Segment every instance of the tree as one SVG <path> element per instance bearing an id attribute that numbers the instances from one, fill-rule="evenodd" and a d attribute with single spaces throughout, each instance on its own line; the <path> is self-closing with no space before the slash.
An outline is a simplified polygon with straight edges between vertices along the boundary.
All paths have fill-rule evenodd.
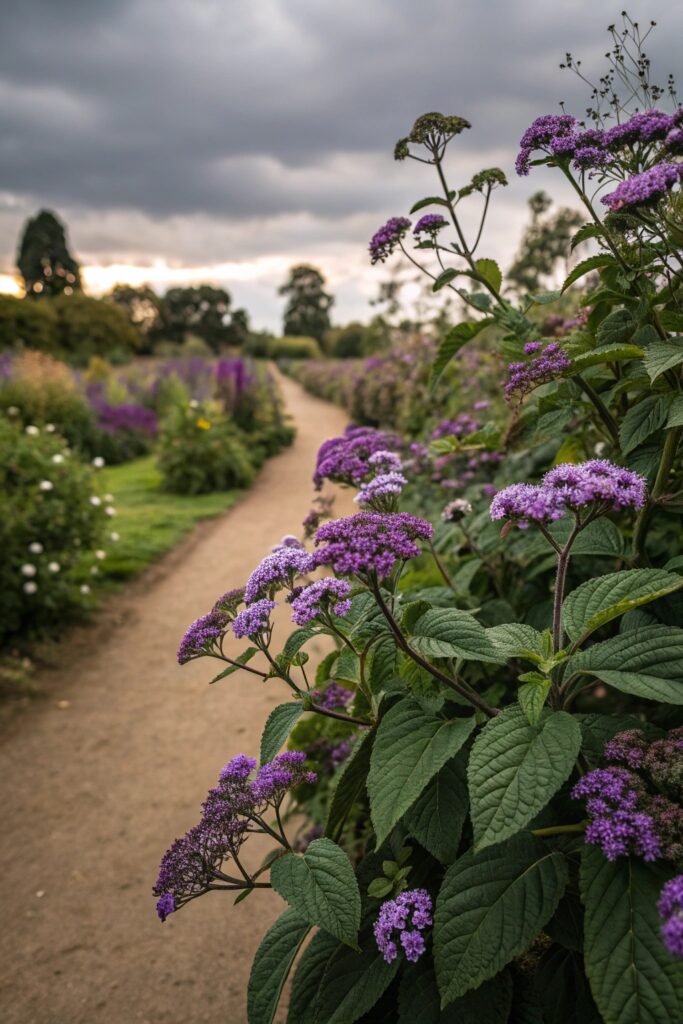
<path id="1" fill-rule="evenodd" d="M 79 264 L 69 251 L 66 239 L 65 227 L 53 212 L 48 210 L 41 210 L 37 215 L 26 222 L 20 242 L 17 259 L 17 266 L 23 278 L 27 296 L 34 297 L 54 296 L 61 294 L 69 295 L 81 288 L 80 271 Z"/>
<path id="2" fill-rule="evenodd" d="M 158 330 L 161 324 L 161 299 L 153 289 L 146 285 L 139 287 L 123 284 L 116 284 L 108 297 L 125 312 L 132 325 L 138 329 L 143 336 L 147 336 Z"/>
<path id="3" fill-rule="evenodd" d="M 325 332 L 330 326 L 329 311 L 334 301 L 333 297 L 324 290 L 325 278 L 316 268 L 303 264 L 292 267 L 289 272 L 289 278 L 285 284 L 279 288 L 279 294 L 289 297 L 284 314 L 283 334 L 287 336 L 307 336 L 315 338 L 318 342 L 322 342 Z"/>
<path id="4" fill-rule="evenodd" d="M 559 262 L 568 259 L 572 235 L 585 220 L 579 212 L 561 206 L 555 213 L 546 216 L 552 205 L 552 200 L 545 192 L 539 191 L 530 197 L 528 203 L 531 214 L 531 222 L 523 234 L 519 251 L 507 275 L 509 280 L 519 292 L 538 292 L 554 273 Z"/>
<path id="5" fill-rule="evenodd" d="M 230 321 L 230 313 L 231 297 L 226 290 L 205 284 L 194 287 L 178 287 L 170 289 L 165 293 L 161 303 L 161 332 L 167 339 L 182 342 L 186 333 L 190 332 L 200 337 L 215 351 L 231 342 Z"/>

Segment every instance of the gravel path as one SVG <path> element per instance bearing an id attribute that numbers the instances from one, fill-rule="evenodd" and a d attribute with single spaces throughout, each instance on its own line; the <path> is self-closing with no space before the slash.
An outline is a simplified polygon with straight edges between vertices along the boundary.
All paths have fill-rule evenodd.
<path id="1" fill-rule="evenodd" d="M 246 987 L 251 959 L 265 930 L 284 906 L 273 892 L 256 893 L 235 908 L 229 894 L 207 894 L 161 926 L 150 894 L 160 856 L 171 840 L 196 822 L 199 803 L 225 761 L 241 751 L 257 755 L 262 725 L 271 707 L 288 698 L 280 683 L 263 684 L 244 673 L 208 688 L 212 664 L 201 660 L 179 669 L 174 652 L 186 625 L 209 608 L 216 595 L 243 582 L 256 563 L 284 533 L 296 530 L 310 506 L 312 469 L 318 444 L 345 427 L 344 413 L 305 394 L 295 383 L 283 378 L 281 385 L 298 433 L 294 446 L 266 464 L 252 490 L 220 520 L 207 526 L 114 601 L 92 626 L 78 631 L 58 648 L 59 664 L 38 680 L 49 698 L 12 722 L 0 744 L 3 822 L 0 838 L 0 901 L 4 918 L 0 938 L 0 1017 L 5 1024 L 237 1024 L 246 1022 Z M 251 864 L 258 864 L 266 848 L 250 841 Z M 347 495 L 337 497 L 339 515 L 352 509 Z M 278 609 L 281 637 L 287 624 L 287 610 Z"/>

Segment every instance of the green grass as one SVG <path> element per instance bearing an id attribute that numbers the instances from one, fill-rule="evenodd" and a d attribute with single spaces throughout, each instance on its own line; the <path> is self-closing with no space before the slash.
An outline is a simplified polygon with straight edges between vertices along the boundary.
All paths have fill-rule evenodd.
<path id="1" fill-rule="evenodd" d="M 111 581 L 120 581 L 132 577 L 172 548 L 200 521 L 217 516 L 232 506 L 242 492 L 235 490 L 196 496 L 181 496 L 161 491 L 161 475 L 156 467 L 154 458 L 150 456 L 118 466 L 106 467 L 100 477 L 102 491 L 113 494 L 117 515 L 111 521 L 111 530 L 119 533 L 120 541 L 107 543 L 107 556 L 100 566 L 103 577 Z"/>

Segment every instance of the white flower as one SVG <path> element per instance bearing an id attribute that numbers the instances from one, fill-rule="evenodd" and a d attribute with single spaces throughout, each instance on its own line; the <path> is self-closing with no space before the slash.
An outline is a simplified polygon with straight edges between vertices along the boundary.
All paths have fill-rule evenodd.
<path id="1" fill-rule="evenodd" d="M 50 423 L 49 423 L 45 425 L 45 429 L 47 433 L 54 433 L 56 428 L 54 424 Z"/>
<path id="2" fill-rule="evenodd" d="M 10 405 L 6 411 L 8 416 L 13 417 L 17 416 L 20 412 L 20 408 L 14 405 Z"/>
<path id="3" fill-rule="evenodd" d="M 39 485 L 39 489 L 44 492 L 48 492 L 53 490 L 54 484 L 49 480 L 42 480 Z"/>
<path id="4" fill-rule="evenodd" d="M 27 594 L 31 595 L 36 593 L 38 589 L 37 584 L 33 581 L 28 581 L 23 584 L 23 591 Z"/>
<path id="5" fill-rule="evenodd" d="M 80 593 L 86 595 L 90 593 L 90 589 L 89 585 L 85 584 L 82 584 L 79 589 L 80 589 Z"/>
<path id="6" fill-rule="evenodd" d="M 101 504 L 101 500 L 99 496 L 91 495 L 89 499 L 91 505 L 98 508 Z"/>
<path id="7" fill-rule="evenodd" d="M 106 556 L 106 551 L 101 549 L 95 551 L 95 557 L 99 560 L 103 560 Z"/>
<path id="8" fill-rule="evenodd" d="M 44 549 L 41 543 L 36 541 L 31 543 L 28 547 L 29 552 L 33 554 L 39 554 L 43 553 Z"/>
<path id="9" fill-rule="evenodd" d="M 48 570 L 52 573 L 57 573 L 60 571 L 61 567 L 59 563 L 55 561 L 51 561 L 48 565 Z"/>
<path id="10" fill-rule="evenodd" d="M 112 504 L 115 500 L 113 495 L 111 494 L 105 494 L 104 497 L 104 501 L 109 504 Z"/>
<path id="11" fill-rule="evenodd" d="M 105 514 L 110 517 L 112 517 L 116 515 L 116 510 L 115 508 L 111 506 L 107 506 L 105 509 Z"/>
<path id="12" fill-rule="evenodd" d="M 110 532 L 110 537 L 111 541 L 115 542 L 119 542 L 120 537 L 119 533 L 115 532 Z"/>
<path id="13" fill-rule="evenodd" d="M 92 463 L 93 467 L 99 469 L 105 467 L 105 462 L 104 458 L 100 456 L 93 457 Z"/>
<path id="14" fill-rule="evenodd" d="M 35 436 L 39 435 L 40 431 L 38 427 L 34 425 L 28 425 L 25 429 L 25 433 L 31 436 Z"/>
<path id="15" fill-rule="evenodd" d="M 28 563 L 26 563 L 21 566 L 21 574 L 27 577 L 34 577 L 37 571 L 35 565 Z"/>
<path id="16" fill-rule="evenodd" d="M 92 566 L 90 570 L 91 574 L 91 575 L 95 576 L 99 575 L 99 568 L 96 566 Z"/>
<path id="17" fill-rule="evenodd" d="M 594 453 L 599 459 L 603 454 L 606 448 L 606 442 L 601 441 L 596 443 L 594 447 Z"/>
<path id="18" fill-rule="evenodd" d="M 193 399 L 189 401 L 189 407 L 193 409 L 195 409 L 199 407 L 199 403 L 197 400 Z"/>
<path id="19" fill-rule="evenodd" d="M 63 463 L 64 459 L 64 455 L 57 453 L 52 456 L 52 462 L 55 464 L 59 464 Z"/>

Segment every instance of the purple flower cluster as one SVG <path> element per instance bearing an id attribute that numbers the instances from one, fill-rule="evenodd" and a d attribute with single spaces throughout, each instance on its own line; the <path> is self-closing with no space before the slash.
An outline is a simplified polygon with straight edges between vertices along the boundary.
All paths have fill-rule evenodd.
<path id="1" fill-rule="evenodd" d="M 337 741 L 330 740 L 324 737 L 320 737 L 311 743 L 306 751 L 306 755 L 309 760 L 314 760 L 320 773 L 327 775 L 333 775 L 340 766 L 347 760 L 351 753 L 354 745 L 355 737 L 351 736 L 350 738 Z"/>
<path id="2" fill-rule="evenodd" d="M 670 880 L 663 886 L 657 906 L 659 914 L 664 922 L 661 931 L 664 945 L 671 954 L 679 958 L 683 958 L 683 875 L 679 874 Z"/>
<path id="3" fill-rule="evenodd" d="M 458 414 L 455 419 L 445 419 L 440 421 L 431 433 L 431 439 L 438 439 L 449 436 L 453 436 L 457 438 L 465 437 L 481 428 L 481 422 L 467 413 L 463 412 Z"/>
<path id="4" fill-rule="evenodd" d="M 399 496 L 408 482 L 406 477 L 402 473 L 393 471 L 379 474 L 371 480 L 361 484 L 359 492 L 354 501 L 361 506 L 367 508 L 375 508 L 379 511 L 385 510 L 388 498 L 390 507 L 395 498 Z"/>
<path id="5" fill-rule="evenodd" d="M 683 165 L 663 162 L 657 164 L 642 172 L 631 177 L 620 183 L 614 191 L 602 197 L 601 202 L 608 206 L 611 212 L 656 202 L 683 178 Z"/>
<path id="6" fill-rule="evenodd" d="M 232 630 L 235 637 L 239 639 L 246 637 L 253 638 L 270 626 L 270 613 L 276 606 L 276 602 L 266 598 L 262 598 L 249 605 L 237 614 L 232 624 Z"/>
<path id="7" fill-rule="evenodd" d="M 346 707 L 354 693 L 333 680 L 324 691 L 318 690 L 312 691 L 310 695 L 312 699 L 318 706 L 328 710 L 340 709 Z"/>
<path id="8" fill-rule="evenodd" d="M 353 575 L 374 574 L 381 578 L 388 576 L 397 561 L 402 561 L 418 556 L 421 550 L 418 540 L 430 539 L 434 528 L 426 521 L 405 513 L 382 513 L 365 511 L 353 516 L 331 521 L 322 525 L 316 533 L 316 544 L 321 546 L 314 557 L 318 565 L 330 565 L 338 575 Z"/>
<path id="9" fill-rule="evenodd" d="M 289 789 L 304 782 L 315 782 L 318 776 L 305 768 L 305 755 L 301 752 L 285 752 L 261 767 L 254 778 L 250 778 L 256 767 L 256 761 L 240 754 L 221 770 L 217 786 L 210 790 L 202 807 L 202 820 L 182 837 L 176 840 L 162 858 L 158 878 L 153 891 L 158 898 L 157 913 L 162 921 L 186 903 L 213 888 L 236 888 L 220 869 L 227 858 L 236 859 L 245 840 L 250 822 L 261 817 L 269 806 L 278 807 Z"/>
<path id="10" fill-rule="evenodd" d="M 436 214 L 426 214 L 419 219 L 413 230 L 413 234 L 417 236 L 424 233 L 429 235 L 434 236 L 447 225 L 447 221 L 442 215 Z"/>
<path id="11" fill-rule="evenodd" d="M 568 151 L 572 152 L 576 145 L 577 127 L 578 123 L 574 117 L 569 115 L 545 115 L 536 119 L 524 133 L 520 141 L 520 151 L 516 160 L 516 168 L 518 175 L 526 176 L 529 172 L 531 155 L 536 150 L 541 149 L 554 155 L 559 156 Z"/>
<path id="12" fill-rule="evenodd" d="M 681 122 L 681 110 L 671 115 L 655 109 L 635 113 L 625 122 L 615 125 L 602 134 L 602 146 L 612 150 L 619 150 L 626 146 L 631 146 L 667 140 L 669 135 Z"/>
<path id="13" fill-rule="evenodd" d="M 387 963 L 392 963 L 398 956 L 398 941 L 408 960 L 415 963 L 425 951 L 425 942 L 422 932 L 432 924 L 432 901 L 426 889 L 416 889 L 403 892 L 394 899 L 385 901 L 380 908 L 379 915 L 373 929 L 377 946 Z"/>
<path id="14" fill-rule="evenodd" d="M 325 611 L 331 610 L 337 616 L 347 615 L 351 608 L 351 602 L 349 596 L 351 588 L 349 582 L 331 577 L 326 577 L 315 581 L 302 589 L 292 601 L 292 619 L 297 625 L 302 626 L 321 615 Z"/>
<path id="15" fill-rule="evenodd" d="M 91 398 L 91 404 L 97 417 L 97 424 L 100 429 L 109 434 L 116 434 L 121 432 L 138 433 L 152 437 L 156 435 L 158 426 L 157 417 L 154 411 L 136 403 L 129 403 L 112 404 L 101 398 Z"/>
<path id="16" fill-rule="evenodd" d="M 404 217 L 392 217 L 372 236 L 369 246 L 369 250 L 372 264 L 385 261 L 393 252 L 410 227 L 411 223 L 409 219 Z"/>
<path id="17" fill-rule="evenodd" d="M 400 472 L 402 468 L 402 461 L 400 457 L 396 452 L 385 450 L 378 450 L 369 456 L 368 460 L 368 465 L 373 471 L 382 473 L 395 472 Z"/>
<path id="18" fill-rule="evenodd" d="M 585 799 L 587 811 L 591 819 L 585 834 L 586 842 L 600 847 L 606 858 L 611 861 L 633 853 L 647 861 L 653 861 L 662 855 L 661 842 L 652 816 L 639 809 L 646 796 L 645 788 L 639 777 L 623 768 L 611 767 L 604 769 L 597 769 L 585 775 L 572 789 L 573 799 Z"/>
<path id="19" fill-rule="evenodd" d="M 247 604 L 251 604 L 261 598 L 285 586 L 291 586 L 296 577 L 309 573 L 314 567 L 313 557 L 300 546 L 280 545 L 270 554 L 263 559 L 250 576 L 245 587 L 245 599 Z"/>
<path id="20" fill-rule="evenodd" d="M 196 658 L 204 656 L 215 650 L 217 642 L 221 639 L 228 628 L 230 623 L 230 617 L 225 611 L 215 607 L 212 611 L 200 617 L 191 624 L 186 631 L 180 643 L 177 653 L 177 661 L 182 665 Z"/>
<path id="21" fill-rule="evenodd" d="M 324 480 L 328 479 L 334 482 L 356 485 L 371 473 L 374 464 L 369 463 L 374 453 L 384 453 L 399 446 L 400 440 L 394 436 L 370 427 L 349 426 L 342 436 L 329 439 L 322 444 L 317 454 L 316 467 L 313 479 L 316 488 L 320 489 Z"/>
<path id="22" fill-rule="evenodd" d="M 454 523 L 459 521 L 472 512 L 472 506 L 470 502 L 465 499 L 455 499 L 446 505 L 442 511 L 441 515 L 442 521 Z"/>
<path id="23" fill-rule="evenodd" d="M 539 485 L 521 483 L 510 485 L 497 493 L 491 502 L 490 515 L 493 520 L 510 519 L 521 528 L 526 528 L 532 523 L 546 523 L 562 518 L 568 508 L 575 511 L 591 505 L 597 512 L 619 511 L 629 507 L 636 509 L 643 507 L 647 496 L 645 479 L 638 474 L 605 460 L 590 460 L 580 464 L 561 464 L 546 473 Z"/>
<path id="24" fill-rule="evenodd" d="M 540 342 L 529 342 L 524 347 L 524 354 L 531 357 L 525 361 L 519 361 L 508 364 L 509 376 L 504 388 L 506 398 L 510 400 L 515 397 L 520 398 L 541 384 L 554 380 L 570 367 L 572 361 L 556 341 L 546 343 Z"/>

